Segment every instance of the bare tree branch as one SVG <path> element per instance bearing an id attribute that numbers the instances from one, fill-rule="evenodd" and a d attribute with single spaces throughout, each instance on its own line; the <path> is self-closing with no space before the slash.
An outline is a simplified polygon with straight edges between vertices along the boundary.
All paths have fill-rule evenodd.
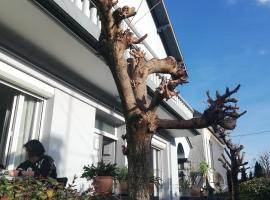
<path id="1" fill-rule="evenodd" d="M 177 120 L 159 119 L 158 120 L 158 129 L 198 129 L 208 127 L 209 125 L 208 121 L 203 118 L 199 117 L 198 118 L 194 118 L 187 120 L 181 119 Z"/>
<path id="2" fill-rule="evenodd" d="M 224 150 L 227 156 L 231 159 L 231 155 L 226 148 Z"/>
<path id="3" fill-rule="evenodd" d="M 223 153 L 222 152 L 222 157 L 223 159 L 229 167 L 231 170 L 232 166 L 231 165 Z"/>
<path id="4" fill-rule="evenodd" d="M 224 94 L 222 95 L 221 96 L 217 90 L 216 94 L 216 98 L 214 101 L 210 96 L 209 92 L 207 92 L 209 107 L 204 111 L 203 115 L 209 122 L 209 124 L 214 125 L 218 125 L 226 129 L 231 130 L 235 128 L 236 126 L 236 120 L 244 114 L 247 112 L 245 111 L 240 114 L 236 111 L 239 109 L 236 105 L 234 106 L 230 105 L 230 103 L 235 103 L 238 101 L 234 98 L 229 98 L 230 96 L 238 91 L 240 87 L 240 85 L 239 84 L 236 88 L 230 91 L 228 87 L 226 90 Z"/>
<path id="5" fill-rule="evenodd" d="M 124 51 L 134 44 L 137 44 L 143 41 L 147 36 L 147 34 L 141 38 L 137 38 L 129 29 L 125 30 L 121 30 L 120 24 L 123 19 L 136 15 L 135 8 L 131 8 L 127 6 L 118 9 L 112 12 L 111 8 L 119 1 L 111 0 L 102 0 L 97 2 L 97 6 L 100 12 L 100 17 L 102 24 L 101 32 L 99 40 L 100 52 L 102 54 L 111 70 L 113 76 L 118 90 L 121 101 L 123 103 L 124 113 L 130 115 L 135 112 L 138 107 L 137 99 L 134 94 L 133 89 L 134 84 L 128 73 L 128 64 L 124 55 Z"/>
<path id="6" fill-rule="evenodd" d="M 240 164 L 240 166 L 243 166 L 248 164 L 248 162 L 243 162 L 245 163 Z"/>
<path id="7" fill-rule="evenodd" d="M 162 101 L 163 99 L 167 100 L 173 97 L 174 96 L 179 97 L 179 92 L 175 90 L 178 85 L 183 83 L 181 79 L 176 79 L 174 80 L 170 79 L 166 79 L 166 77 L 161 77 L 161 82 L 159 86 L 156 90 L 149 106 L 148 110 L 156 110 L 156 109 Z"/>
<path id="8" fill-rule="evenodd" d="M 229 168 L 224 160 L 220 158 L 217 159 L 222 163 L 222 164 L 225 169 L 226 169 L 229 173 L 231 169 Z"/>
<path id="9" fill-rule="evenodd" d="M 155 111 L 160 104 L 163 100 L 163 97 L 157 89 L 154 93 L 154 94 L 148 107 L 148 111 L 149 110 Z"/>
<path id="10" fill-rule="evenodd" d="M 225 129 L 230 129 L 228 130 L 234 129 L 236 124 L 236 120 L 246 112 L 246 111 L 240 114 L 239 115 L 236 111 L 237 107 L 233 106 L 227 105 L 227 103 L 236 102 L 236 100 L 231 98 L 227 98 L 229 97 L 236 92 L 237 92 L 240 87 L 240 85 L 239 84 L 236 88 L 231 91 L 230 91 L 227 87 L 224 95 L 220 95 L 217 91 L 216 98 L 214 101 L 207 92 L 209 106 L 208 109 L 206 109 L 201 117 L 195 118 L 188 120 L 159 120 L 158 127 L 160 129 L 166 129 L 199 128 L 204 128 L 212 125 L 216 126 L 220 126 Z M 232 110 L 232 112 L 228 112 L 228 110 Z M 230 144 L 227 145 L 231 146 Z"/>
<path id="11" fill-rule="evenodd" d="M 136 15 L 135 9 L 134 7 L 124 6 L 124 7 L 116 9 L 113 13 L 113 16 L 116 24 L 118 25 L 122 22 L 121 21 L 125 19 Z"/>
<path id="12" fill-rule="evenodd" d="M 176 62 L 175 58 L 171 57 L 166 57 L 168 58 L 160 59 L 155 59 L 155 58 L 147 62 L 145 65 L 148 70 L 149 75 L 150 74 L 154 73 L 171 74 L 173 79 L 180 79 L 184 81 L 187 81 L 187 77 L 188 77 L 186 70 L 183 63 L 182 62 L 178 63 Z"/>

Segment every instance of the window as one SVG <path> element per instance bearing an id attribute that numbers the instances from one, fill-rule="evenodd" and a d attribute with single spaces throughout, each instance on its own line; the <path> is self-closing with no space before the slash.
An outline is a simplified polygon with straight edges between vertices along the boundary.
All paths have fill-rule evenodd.
<path id="1" fill-rule="evenodd" d="M 94 157 L 94 162 L 103 160 L 104 162 L 109 163 L 115 163 L 116 158 L 115 153 L 116 155 L 116 139 L 117 141 L 116 132 L 116 128 L 113 122 L 111 117 L 107 115 L 105 115 L 99 111 L 97 111 L 95 123 L 95 128 L 96 136 L 95 134 L 96 141 L 98 137 L 98 141 L 99 145 L 95 144 L 97 145 L 94 146 L 99 147 L 94 149 L 98 152 L 94 154 L 99 157 L 95 158 Z"/>
<path id="2" fill-rule="evenodd" d="M 103 136 L 102 147 L 102 160 L 106 163 L 115 163 L 115 143 L 116 143 L 113 139 Z"/>
<path id="3" fill-rule="evenodd" d="M 99 116 L 97 116 L 95 122 L 95 128 L 107 133 L 109 133 L 113 135 L 115 135 L 115 127 L 111 124 L 113 123 L 108 122 L 108 120 L 106 120 L 106 118 Z"/>
<path id="4" fill-rule="evenodd" d="M 25 159 L 23 148 L 23 144 L 32 139 L 38 139 L 40 132 L 41 119 L 43 107 L 43 101 L 38 98 L 25 93 L 8 86 L 0 83 L 0 93 L 1 97 L 0 102 L 0 162 L 10 168 L 14 168 Z"/>
<path id="5" fill-rule="evenodd" d="M 213 153 L 213 145 L 211 141 L 209 141 L 210 157 L 211 163 L 211 168 L 214 169 L 215 168 L 214 163 L 214 158 L 215 160 Z"/>
<path id="6" fill-rule="evenodd" d="M 162 159 L 161 154 L 161 150 L 154 148 L 153 149 L 153 176 L 159 178 L 163 177 L 162 176 L 162 167 L 161 163 Z M 157 197 L 158 197 L 160 192 L 160 188 L 155 185 L 154 188 L 154 196 Z"/>

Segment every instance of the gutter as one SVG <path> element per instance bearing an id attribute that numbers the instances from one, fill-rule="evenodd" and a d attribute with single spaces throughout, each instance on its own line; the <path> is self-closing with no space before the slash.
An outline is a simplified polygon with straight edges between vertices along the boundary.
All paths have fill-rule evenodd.
<path id="1" fill-rule="evenodd" d="M 176 38 L 175 32 L 174 32 L 172 24 L 166 8 L 164 1 L 162 0 L 162 4 L 164 8 L 164 10 L 166 14 L 167 20 L 169 21 L 168 25 L 168 27 L 170 30 L 171 34 L 172 34 L 175 41 L 175 43 L 180 54 L 181 58 L 181 59 L 184 64 L 185 65 L 183 56 L 179 46 L 178 42 Z M 167 26 L 165 27 L 166 29 L 167 27 Z M 163 30 L 162 28 L 161 31 Z"/>

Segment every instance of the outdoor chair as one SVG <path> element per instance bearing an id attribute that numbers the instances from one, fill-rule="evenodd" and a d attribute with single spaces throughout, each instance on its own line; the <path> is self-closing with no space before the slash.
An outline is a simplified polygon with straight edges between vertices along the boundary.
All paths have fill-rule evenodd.
<path id="1" fill-rule="evenodd" d="M 55 179 L 64 186 L 66 186 L 68 181 L 68 178 L 66 177 L 62 177 Z"/>

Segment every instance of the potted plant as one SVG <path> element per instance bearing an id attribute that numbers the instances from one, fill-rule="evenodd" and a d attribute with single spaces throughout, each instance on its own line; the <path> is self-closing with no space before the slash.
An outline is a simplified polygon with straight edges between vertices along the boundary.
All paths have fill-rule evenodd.
<path id="1" fill-rule="evenodd" d="M 191 171 L 190 173 L 191 187 L 190 191 L 190 195 L 196 197 L 200 196 L 200 186 L 199 188 L 196 184 L 196 180 L 198 176 L 200 173 L 195 171 Z"/>
<path id="2" fill-rule="evenodd" d="M 124 166 L 122 167 L 118 167 L 117 170 L 117 180 L 119 181 L 118 188 L 119 194 L 127 194 L 128 190 L 128 168 Z"/>
<path id="3" fill-rule="evenodd" d="M 200 161 L 199 171 L 204 178 L 207 178 L 207 174 L 209 167 L 208 163 L 204 161 L 202 161 L 201 163 Z"/>
<path id="4" fill-rule="evenodd" d="M 197 176 L 199 175 L 203 178 L 204 182 L 206 180 L 207 182 L 207 174 L 209 166 L 207 163 L 208 162 L 203 161 L 201 163 L 200 161 L 199 167 L 199 171 L 197 172 Z M 201 196 L 202 192 L 201 194 L 202 191 L 201 188 L 197 187 L 193 187 L 191 190 L 191 196 Z"/>
<path id="5" fill-rule="evenodd" d="M 83 173 L 81 177 L 84 178 L 86 178 L 88 181 L 93 180 L 93 183 L 96 193 L 103 196 L 110 194 L 112 191 L 113 180 L 116 176 L 116 164 L 106 163 L 105 163 L 102 161 L 97 163 L 97 166 L 94 165 L 94 164 L 86 166 L 83 167 Z"/>
<path id="6" fill-rule="evenodd" d="M 214 190 L 209 183 L 208 177 L 207 172 L 208 174 L 209 167 L 208 163 L 204 161 L 203 160 L 200 164 L 200 173 L 201 173 L 205 183 L 205 187 L 204 185 L 203 190 L 205 194 L 205 195 L 209 196 L 213 195 Z"/>
<path id="7" fill-rule="evenodd" d="M 161 186 L 162 179 L 160 177 L 156 176 L 150 176 L 149 179 L 150 177 L 149 184 L 149 194 L 153 196 L 154 194 L 154 189 L 156 185 L 156 188 L 160 188 Z"/>
<path id="8" fill-rule="evenodd" d="M 182 194 L 182 195 L 186 196 L 190 194 L 190 186 L 191 184 L 189 180 L 188 179 L 184 179 L 184 178 L 180 180 L 179 181 L 179 190 Z"/>

